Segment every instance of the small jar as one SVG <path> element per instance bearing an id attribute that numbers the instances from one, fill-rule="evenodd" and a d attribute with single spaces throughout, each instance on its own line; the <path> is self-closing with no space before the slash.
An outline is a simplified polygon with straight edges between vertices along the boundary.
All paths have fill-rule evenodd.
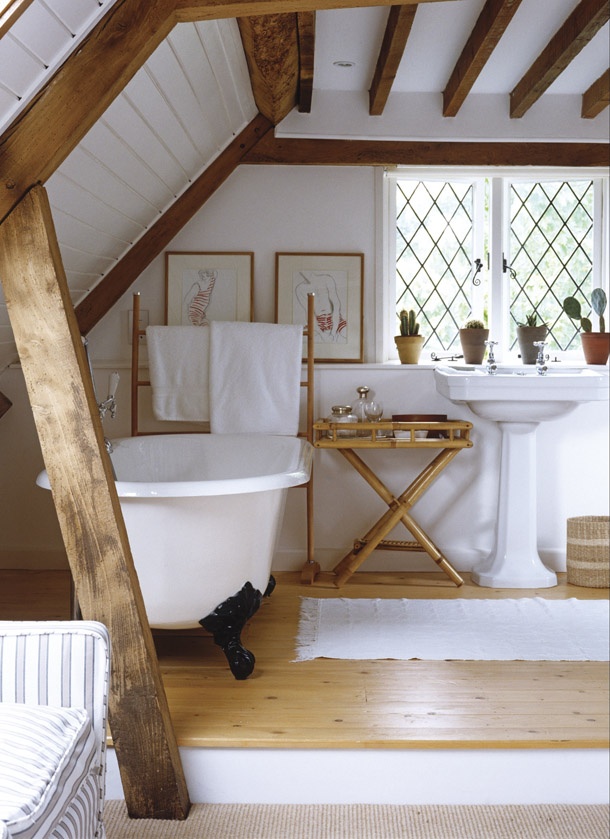
<path id="1" fill-rule="evenodd" d="M 327 422 L 332 423 L 358 423 L 358 417 L 352 413 L 352 406 L 337 405 L 332 407 L 332 414 L 327 418 Z M 351 438 L 356 436 L 356 429 L 347 429 L 345 430 L 337 430 L 336 433 L 337 438 Z M 334 433 L 330 430 L 327 435 L 332 438 Z"/>

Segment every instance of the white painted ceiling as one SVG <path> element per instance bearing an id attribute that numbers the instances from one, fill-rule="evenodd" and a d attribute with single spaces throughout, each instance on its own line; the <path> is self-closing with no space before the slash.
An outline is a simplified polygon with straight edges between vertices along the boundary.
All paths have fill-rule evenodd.
<path id="1" fill-rule="evenodd" d="M 237 25 L 234 20 L 177 25 L 46 184 L 73 302 L 77 304 L 257 113 Z M 447 0 L 420 4 L 384 116 L 369 117 L 367 107 L 369 89 L 388 14 L 388 7 L 317 11 L 313 100 L 310 114 L 300 114 L 296 109 L 275 129 L 278 135 L 412 138 L 563 139 L 608 142 L 608 109 L 593 120 L 580 120 L 581 95 L 608 67 L 608 24 L 596 35 L 525 117 L 510 121 L 508 95 L 573 9 L 579 0 L 524 0 L 457 118 L 441 117 L 442 92 L 484 4 L 484 0 Z M 35 0 L 0 42 L 0 137 L 102 16 L 108 12 L 116 0 Z M 0 294 L 0 371 L 17 358 L 5 305 Z M 335 66 L 337 61 L 353 62 L 349 68 Z"/>

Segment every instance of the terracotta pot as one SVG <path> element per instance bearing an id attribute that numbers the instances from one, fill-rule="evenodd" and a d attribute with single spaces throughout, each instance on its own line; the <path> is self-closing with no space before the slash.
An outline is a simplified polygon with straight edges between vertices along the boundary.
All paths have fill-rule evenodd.
<path id="1" fill-rule="evenodd" d="M 411 336 L 403 336 L 401 335 L 394 338 L 400 360 L 402 364 L 418 364 L 424 340 L 424 337 L 419 335 Z"/>
<path id="2" fill-rule="evenodd" d="M 485 342 L 489 336 L 489 329 L 471 328 L 459 329 L 460 340 L 464 357 L 464 361 L 468 364 L 482 364 L 486 349 Z"/>
<path id="3" fill-rule="evenodd" d="M 607 363 L 610 352 L 610 332 L 581 332 L 581 339 L 584 356 L 587 364 L 604 365 Z"/>
<path id="4" fill-rule="evenodd" d="M 517 327 L 517 336 L 522 362 L 525 364 L 535 364 L 538 354 L 538 348 L 533 345 L 534 341 L 544 341 L 548 334 L 548 329 L 545 324 L 540 326 L 523 326 Z"/>

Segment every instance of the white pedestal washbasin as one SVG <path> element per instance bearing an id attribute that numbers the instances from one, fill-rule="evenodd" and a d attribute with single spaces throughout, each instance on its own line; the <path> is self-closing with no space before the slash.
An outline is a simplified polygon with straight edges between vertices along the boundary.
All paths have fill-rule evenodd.
<path id="1" fill-rule="evenodd" d="M 540 376 L 534 368 L 500 366 L 494 375 L 489 374 L 484 366 L 440 366 L 435 369 L 436 390 L 453 402 L 466 404 L 477 415 L 497 423 L 502 433 L 502 444 L 496 537 L 493 551 L 472 575 L 472 580 L 482 586 L 504 588 L 537 588 L 554 586 L 557 582 L 556 574 L 542 563 L 537 547 L 536 488 L 536 431 L 539 423 L 569 414 L 581 403 L 608 399 L 609 374 L 587 368 L 553 369 Z"/>

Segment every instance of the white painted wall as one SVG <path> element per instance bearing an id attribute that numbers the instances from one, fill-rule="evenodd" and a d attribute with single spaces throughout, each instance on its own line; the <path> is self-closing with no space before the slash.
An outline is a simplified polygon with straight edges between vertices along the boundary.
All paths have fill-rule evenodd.
<path id="1" fill-rule="evenodd" d="M 328 415 L 331 405 L 353 400 L 358 385 L 366 384 L 383 400 L 387 413 L 422 411 L 472 420 L 474 448 L 460 453 L 414 508 L 414 515 L 458 569 L 470 570 L 492 547 L 498 484 L 499 433 L 495 426 L 446 401 L 435 390 L 431 364 L 422 363 L 416 367 L 376 363 L 376 324 L 381 319 L 376 307 L 381 295 L 381 238 L 379 190 L 373 168 L 241 166 L 174 239 L 168 250 L 254 251 L 254 316 L 257 321 L 274 320 L 276 251 L 364 252 L 365 365 L 321 365 L 317 366 L 316 416 Z M 538 491 L 539 547 L 543 557 L 555 570 L 565 568 L 566 519 L 571 516 L 608 513 L 608 404 L 582 405 L 572 415 L 541 427 L 538 432 Z M 0 388 L 15 404 L 0 422 L 0 567 L 59 567 L 63 545 L 49 494 L 33 485 L 42 461 L 20 368 L 10 369 L 0 375 Z M 386 506 L 336 452 L 315 452 L 315 524 L 316 554 L 323 567 L 331 568 L 384 510 Z M 142 308 L 150 312 L 150 323 L 163 322 L 164 292 L 164 258 L 157 258 L 89 336 L 99 394 L 104 395 L 109 373 L 117 367 L 121 373 L 118 419 L 104 421 L 107 436 L 115 437 L 129 434 L 129 375 L 128 314 L 133 290 L 142 292 Z M 305 493 L 297 489 L 291 491 L 275 564 L 276 570 L 301 567 L 305 557 Z M 370 452 L 370 462 L 393 491 L 401 492 L 425 462 L 423 451 Z M 364 568 L 436 569 L 430 559 L 387 552 L 371 557 Z M 394 538 L 409 538 L 399 528 Z"/>

